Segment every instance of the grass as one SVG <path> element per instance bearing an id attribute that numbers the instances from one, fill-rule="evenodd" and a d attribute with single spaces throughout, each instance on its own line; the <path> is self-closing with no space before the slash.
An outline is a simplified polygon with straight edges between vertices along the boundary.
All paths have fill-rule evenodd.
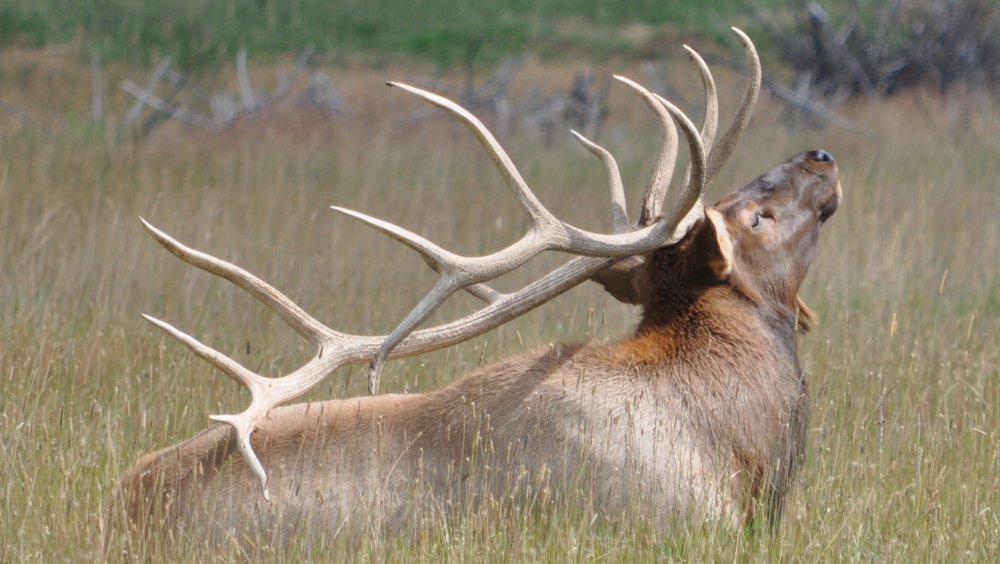
<path id="1" fill-rule="evenodd" d="M 0 561 L 73 560 L 96 556 L 99 519 L 114 481 L 142 454 L 202 430 L 208 414 L 240 409 L 247 396 L 139 318 L 143 311 L 170 321 L 250 366 L 272 375 L 288 371 L 310 354 L 302 342 L 250 298 L 174 259 L 143 233 L 136 216 L 142 215 L 187 243 L 235 262 L 264 277 L 334 328 L 361 333 L 386 332 L 433 282 L 420 261 L 377 235 L 335 216 L 326 206 L 344 205 L 399 222 L 464 253 L 484 252 L 516 238 L 525 223 L 488 161 L 461 130 L 433 120 L 412 128 L 387 123 L 339 124 L 282 118 L 267 129 L 174 137 L 166 130 L 144 146 L 118 142 L 91 131 L 68 129 L 53 139 L 27 128 L 3 131 L 0 165 L 0 509 Z M 988 561 L 1000 551 L 1000 327 L 998 152 L 999 109 L 954 99 L 912 98 L 849 110 L 872 134 L 810 130 L 789 122 L 782 108 L 764 104 L 747 137 L 714 187 L 715 197 L 805 147 L 826 147 L 841 163 L 846 200 L 824 231 L 803 295 L 823 321 L 799 346 L 811 380 L 813 413 L 805 466 L 788 502 L 782 528 L 773 536 L 714 530 L 696 524 L 661 538 L 628 519 L 592 523 L 578 500 L 553 503 L 540 510 L 471 513 L 450 523 L 431 523 L 414 538 L 378 532 L 349 547 L 326 538 L 306 539 L 283 552 L 264 545 L 251 555 L 229 546 L 212 548 L 215 558 L 292 561 L 330 556 L 391 560 L 781 560 Z M 586 285 L 498 331 L 454 349 L 391 364 L 381 386 L 388 391 L 433 389 L 478 365 L 549 341 L 622 336 L 637 316 Z M 591 157 L 571 145 L 544 146 L 528 131 L 506 143 L 527 178 L 555 212 L 591 229 L 606 229 L 603 171 Z M 617 153 L 629 186 L 642 185 L 655 135 L 639 103 L 619 92 L 612 100 L 610 124 L 600 139 Z M 332 375 L 311 397 L 343 397 L 364 393 L 362 369 Z M 175 554 L 144 553 L 151 560 L 203 560 L 206 548 L 191 544 Z M 472 305 L 459 298 L 436 318 L 451 318 Z M 518 281 L 544 271 L 550 260 L 530 264 Z M 363 93 L 378 81 L 370 77 L 344 89 Z"/>
<path id="2" fill-rule="evenodd" d="M 472 49 L 486 61 L 541 48 L 553 54 L 568 50 L 607 51 L 607 44 L 622 24 L 677 25 L 712 32 L 717 29 L 716 15 L 732 10 L 727 3 L 717 0 L 659 2 L 654 0 L 486 0 L 474 3 L 457 0 L 425 0 L 405 2 L 386 0 L 340 0 L 334 3 L 320 0 L 271 1 L 241 0 L 230 2 L 199 0 L 185 2 L 183 7 L 153 0 L 96 0 L 85 2 L 7 0 L 0 5 L 0 44 L 39 46 L 73 44 L 87 57 L 91 46 L 99 47 L 108 58 L 136 60 L 150 65 L 154 57 L 171 54 L 183 69 L 228 64 L 239 48 L 247 48 L 255 55 L 283 55 L 311 44 L 333 56 L 362 51 L 418 55 L 447 66 L 464 60 Z M 628 42 L 611 41 L 611 50 L 630 49 Z"/>

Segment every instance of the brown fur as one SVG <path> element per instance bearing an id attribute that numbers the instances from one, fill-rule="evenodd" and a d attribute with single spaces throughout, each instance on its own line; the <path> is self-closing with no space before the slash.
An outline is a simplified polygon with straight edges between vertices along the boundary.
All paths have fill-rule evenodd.
<path id="1" fill-rule="evenodd" d="M 618 343 L 558 346 L 486 367 L 439 390 L 414 395 L 382 395 L 274 408 L 253 436 L 253 445 L 268 473 L 273 502 L 264 502 L 257 482 L 234 446 L 234 433 L 220 424 L 176 445 L 142 457 L 122 480 L 114 504 L 133 526 L 146 531 L 195 529 L 218 539 L 263 529 L 279 536 L 292 535 L 311 522 L 330 531 L 415 524 L 419 514 L 535 491 L 584 490 L 606 512 L 635 511 L 659 523 L 708 518 L 739 524 L 752 523 L 764 508 L 776 519 L 803 448 L 808 417 L 808 389 L 796 355 L 796 326 L 811 315 L 797 295 L 811 258 L 820 226 L 841 200 L 836 166 L 826 153 L 812 152 L 795 156 L 714 206 L 719 213 L 700 223 L 680 244 L 647 255 L 632 284 L 642 289 L 643 318 L 634 335 Z"/>

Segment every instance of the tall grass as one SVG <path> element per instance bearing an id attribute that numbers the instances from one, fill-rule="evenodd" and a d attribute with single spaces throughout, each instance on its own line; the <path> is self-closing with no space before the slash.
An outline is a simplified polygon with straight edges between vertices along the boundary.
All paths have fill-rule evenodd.
<path id="1" fill-rule="evenodd" d="M 110 487 L 140 454 L 184 438 L 205 427 L 207 414 L 241 409 L 246 394 L 139 319 L 142 311 L 167 319 L 253 368 L 272 375 L 288 371 L 310 354 L 301 341 L 249 297 L 177 261 L 142 232 L 138 214 L 192 245 L 240 264 L 271 282 L 332 327 L 360 333 L 384 332 L 398 321 L 434 280 L 420 261 L 396 245 L 332 213 L 329 204 L 345 205 L 399 222 L 464 253 L 483 252 L 515 239 L 525 222 L 494 170 L 465 132 L 447 122 L 428 121 L 419 127 L 333 125 L 273 137 L 197 136 L 188 143 L 131 145 L 70 134 L 54 140 L 28 130 L 4 134 L 0 156 L 0 476 L 0 561 L 72 559 L 98 555 L 99 527 Z M 581 500 L 557 500 L 541 510 L 473 511 L 452 522 L 431 522 L 415 537 L 379 531 L 352 545 L 316 536 L 282 549 L 262 545 L 249 555 L 232 546 L 213 547 L 216 558 L 314 559 L 327 556 L 404 560 L 698 560 L 744 559 L 988 561 L 1000 551 L 1000 325 L 998 151 L 995 108 L 971 109 L 958 100 L 898 101 L 891 105 L 855 108 L 854 113 L 873 133 L 817 132 L 788 124 L 781 108 L 766 105 L 713 191 L 716 197 L 801 149 L 823 147 L 839 158 L 846 201 L 825 229 L 803 294 L 823 322 L 799 344 L 812 389 L 813 415 L 805 466 L 787 505 L 784 523 L 774 535 L 721 531 L 695 524 L 662 537 L 629 519 L 590 520 Z M 624 336 L 637 315 L 585 285 L 515 323 L 462 346 L 390 365 L 382 387 L 393 391 L 434 389 L 476 365 L 550 341 Z M 542 199 L 559 214 L 594 230 L 607 227 L 603 170 L 580 149 L 566 145 L 545 147 L 527 132 L 508 139 L 512 154 Z M 647 172 L 656 135 L 635 99 L 612 99 L 611 123 L 600 139 L 617 153 L 630 186 L 638 188 Z M 330 377 L 311 397 L 342 397 L 364 393 L 362 372 L 345 370 Z M 145 553 L 148 558 L 204 560 L 206 547 L 181 545 L 176 554 Z M 532 263 L 513 285 L 552 266 L 549 259 Z M 474 305 L 463 297 L 437 317 L 444 320 Z"/>

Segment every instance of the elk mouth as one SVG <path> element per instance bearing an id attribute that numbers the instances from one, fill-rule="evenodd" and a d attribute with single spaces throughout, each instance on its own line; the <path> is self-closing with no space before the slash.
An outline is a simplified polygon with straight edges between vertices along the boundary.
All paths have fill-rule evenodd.
<path id="1" fill-rule="evenodd" d="M 842 187 L 839 180 L 839 172 L 836 161 L 830 153 L 824 150 L 810 150 L 798 155 L 803 161 L 805 170 L 818 176 L 824 188 L 833 185 L 831 192 L 820 204 L 817 209 L 819 222 L 824 223 L 837 210 L 842 199 Z"/>
<path id="2" fill-rule="evenodd" d="M 838 180 L 831 196 L 819 207 L 819 221 L 823 223 L 836 212 L 843 198 L 843 192 L 841 184 Z"/>

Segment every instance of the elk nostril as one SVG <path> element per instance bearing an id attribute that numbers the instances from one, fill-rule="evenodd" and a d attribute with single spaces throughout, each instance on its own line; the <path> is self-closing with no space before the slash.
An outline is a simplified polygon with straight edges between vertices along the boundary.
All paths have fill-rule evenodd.
<path id="1" fill-rule="evenodd" d="M 831 154 L 824 150 L 813 150 L 815 151 L 810 151 L 807 155 L 810 160 L 820 162 L 831 162 L 834 160 Z"/>

